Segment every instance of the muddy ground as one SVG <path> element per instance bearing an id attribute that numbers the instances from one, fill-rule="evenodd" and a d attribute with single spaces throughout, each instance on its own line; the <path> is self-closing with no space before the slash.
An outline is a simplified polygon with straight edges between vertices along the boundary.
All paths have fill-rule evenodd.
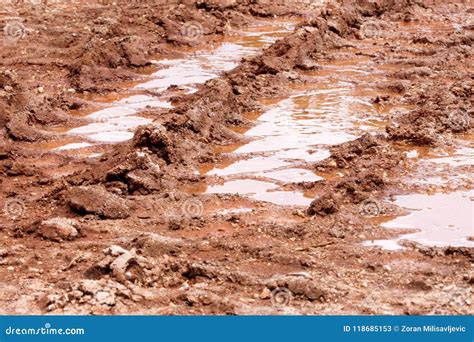
<path id="1" fill-rule="evenodd" d="M 431 5 L 418 1 L 375 1 L 356 5 L 331 2 L 308 7 L 243 4 L 235 5 L 179 5 L 166 8 L 153 4 L 111 6 L 91 5 L 12 5 L 1 8 L 0 21 L 4 31 L 0 54 L 0 172 L 1 192 L 0 277 L 2 314 L 398 314 L 473 314 L 473 247 L 432 247 L 406 240 L 402 251 L 363 246 L 363 241 L 395 238 L 405 231 L 382 228 L 380 217 L 402 211 L 387 199 L 400 194 L 434 191 L 419 180 L 434 172 L 418 168 L 418 159 L 408 158 L 406 151 L 450 147 L 460 138 L 472 140 L 474 8 L 467 4 Z M 287 97 L 291 89 L 308 86 L 322 65 L 363 57 L 383 69 L 384 80 L 363 80 L 381 92 L 371 98 L 376 106 L 405 106 L 411 110 L 382 118 L 383 130 L 332 147 L 330 157 L 304 167 L 326 177 L 318 182 L 296 182 L 284 187 L 309 193 L 315 200 L 308 206 L 281 206 L 238 195 L 202 193 L 201 186 L 220 182 L 218 176 L 207 176 L 200 170 L 236 159 L 225 148 L 246 142 L 240 133 L 255 125 L 251 114 L 262 108 L 262 101 Z M 138 128 L 131 142 L 97 146 L 98 158 L 88 158 L 50 151 L 49 144 L 62 138 L 61 128 L 75 128 L 85 120 L 73 111 L 92 111 L 90 97 L 115 97 L 156 69 L 149 61 L 157 57 L 184 56 L 190 51 L 221 42 L 223 38 L 249 26 L 281 18 L 296 21 L 296 29 L 255 56 L 243 58 L 236 68 L 204 83 L 194 94 L 175 94 L 173 86 L 169 90 L 174 109 L 146 111 L 155 119 L 152 124 Z M 442 176 L 460 173 L 468 176 L 463 181 L 443 184 L 453 190 L 472 190 L 472 167 L 436 171 Z M 222 211 L 245 207 L 252 211 Z"/>

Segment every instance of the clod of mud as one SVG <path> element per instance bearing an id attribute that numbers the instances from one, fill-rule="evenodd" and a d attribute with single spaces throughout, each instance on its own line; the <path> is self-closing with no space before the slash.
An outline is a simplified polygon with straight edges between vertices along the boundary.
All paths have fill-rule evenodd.
<path id="1" fill-rule="evenodd" d="M 211 264 L 203 263 L 191 263 L 187 268 L 183 274 L 186 278 L 193 279 L 200 277 L 222 281 L 227 281 L 245 285 L 246 284 L 250 285 L 261 284 L 262 282 L 261 280 L 254 276 L 245 272 L 225 270 Z"/>
<path id="2" fill-rule="evenodd" d="M 162 188 L 161 176 L 162 172 L 160 164 L 160 161 L 156 155 L 146 148 L 140 149 L 142 150 L 133 151 L 128 155 L 126 156 L 125 160 L 108 171 L 106 175 L 106 180 L 109 182 L 120 182 L 126 184 L 128 188 L 128 192 L 132 193 L 136 192 L 143 193 L 147 193 L 159 190 Z"/>
<path id="3" fill-rule="evenodd" d="M 85 214 L 94 214 L 100 216 L 98 217 L 113 219 L 123 219 L 129 217 L 131 210 L 126 200 L 123 199 L 117 195 L 109 192 L 103 187 L 97 185 L 95 186 L 86 186 L 76 187 L 68 190 L 66 195 L 69 206 L 78 213 Z"/>
<path id="4" fill-rule="evenodd" d="M 449 132 L 461 133 L 472 129 L 474 113 L 471 108 L 472 106 L 471 99 L 473 91 L 473 85 L 471 81 L 455 82 L 449 87 L 443 84 L 430 82 L 430 90 L 425 93 L 425 88 L 421 89 L 415 89 L 407 95 L 419 108 L 395 120 L 396 121 L 387 126 L 387 132 L 390 140 L 404 141 L 419 145 L 443 145 L 445 142 L 444 135 Z"/>
<path id="5" fill-rule="evenodd" d="M 59 242 L 63 240 L 70 240 L 74 239 L 79 236 L 80 223 L 77 220 L 57 217 L 40 222 L 36 230 L 39 235 L 46 239 Z"/>
<path id="6" fill-rule="evenodd" d="M 140 251 L 144 255 L 154 257 L 159 257 L 165 255 L 169 255 L 174 256 L 179 255 L 182 251 L 183 247 L 187 244 L 186 240 L 179 238 L 175 238 L 169 237 L 155 233 L 149 233 L 138 237 L 132 241 L 132 245 Z"/>
<path id="7" fill-rule="evenodd" d="M 288 275 L 276 276 L 269 280 L 267 282 L 266 286 L 271 290 L 280 289 L 284 288 L 289 290 L 292 295 L 301 296 L 306 298 L 311 301 L 317 301 L 324 302 L 329 298 L 329 294 L 324 287 L 322 287 L 320 282 L 310 276 L 309 277 L 302 274 L 290 274 Z"/>
<path id="8" fill-rule="evenodd" d="M 133 145 L 137 148 L 147 148 L 151 151 L 157 156 L 162 159 L 168 164 L 177 161 L 173 156 L 172 150 L 173 143 L 171 135 L 167 131 L 165 127 L 159 124 L 155 124 L 146 126 L 139 129 L 136 133 L 133 140 Z"/>
<path id="9" fill-rule="evenodd" d="M 308 215 L 317 215 L 324 216 L 336 213 L 339 209 L 339 202 L 333 194 L 325 194 L 312 201 L 308 209 Z"/>
<path id="10" fill-rule="evenodd" d="M 110 268 L 112 276 L 122 283 L 128 281 L 137 281 L 139 277 L 144 277 L 144 270 L 153 268 L 149 261 L 145 258 L 137 255 L 134 249 L 130 251 L 124 249 L 118 246 L 112 246 L 103 252 L 113 258 L 106 258 L 100 263 L 102 268 Z"/>
<path id="11" fill-rule="evenodd" d="M 139 255 L 137 255 L 134 249 L 130 250 L 125 249 L 119 246 L 113 245 L 103 251 L 106 256 L 85 271 L 85 276 L 91 279 L 99 279 L 106 276 L 114 279 L 114 280 L 124 284 L 128 283 L 149 284 L 155 281 L 151 278 L 153 266 L 147 259 Z"/>

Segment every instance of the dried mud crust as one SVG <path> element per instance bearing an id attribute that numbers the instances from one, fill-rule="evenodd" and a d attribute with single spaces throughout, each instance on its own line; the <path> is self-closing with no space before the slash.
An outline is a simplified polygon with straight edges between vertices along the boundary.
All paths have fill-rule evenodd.
<path id="1" fill-rule="evenodd" d="M 400 191 L 399 177 L 407 172 L 405 156 L 396 147 L 397 142 L 422 145 L 447 144 L 455 134 L 472 132 L 472 85 L 468 60 L 472 60 L 472 28 L 465 24 L 458 30 L 404 33 L 386 29 L 402 21 L 429 25 L 435 23 L 463 23 L 473 10 L 466 6 L 427 7 L 417 2 L 393 2 L 385 1 L 354 6 L 330 4 L 315 9 L 293 33 L 221 77 L 207 82 L 196 94 L 174 98 L 176 106 L 151 125 L 140 128 L 130 143 L 118 145 L 96 160 L 77 160 L 46 154 L 38 156 L 11 139 L 0 147 L 2 199 L 5 204 L 1 227 L 0 258 L 3 313 L 107 314 L 111 313 L 172 314 L 472 314 L 473 248 L 433 248 L 406 242 L 404 251 L 396 252 L 361 247 L 362 240 L 394 237 L 398 232 L 381 229 L 376 216 L 395 210 L 380 199 Z M 190 195 L 188 190 L 205 181 L 195 172 L 201 163 L 209 163 L 221 158 L 212 148 L 240 139 L 229 128 L 249 124 L 242 114 L 259 107 L 258 98 L 284 96 L 290 82 L 304 82 L 304 71 L 317 69 L 320 62 L 345 57 L 349 48 L 354 53 L 367 53 L 359 47 L 369 40 L 376 51 L 369 56 L 378 63 L 395 63 L 401 71 L 391 74 L 391 82 L 377 86 L 397 91 L 399 95 L 374 97 L 373 102 L 414 105 L 414 111 L 388 119 L 387 134 L 369 135 L 332 148 L 331 157 L 313 166 L 320 172 L 337 175 L 322 182 L 300 185 L 316 195 L 309 209 L 284 208 L 231 195 Z M 61 79 L 94 91 L 110 87 L 140 63 L 140 52 L 130 47 L 135 63 L 124 57 L 123 44 L 98 47 L 96 52 L 65 60 Z M 9 86 L 0 100 L 7 112 L 32 103 L 27 88 L 41 95 L 36 85 L 30 86 L 25 77 L 5 70 L 0 81 Z M 20 141 L 32 135 L 17 127 L 30 127 L 37 117 L 29 111 L 19 124 L 12 123 L 11 115 L 5 115 L 5 134 Z M 61 118 L 74 101 L 67 90 L 53 102 L 48 100 L 49 108 L 62 108 Z M 82 58 L 98 70 L 94 77 L 103 71 L 112 78 L 81 79 Z M 252 6 L 228 9 L 240 20 L 240 13 L 265 16 L 269 9 Z M 177 32 L 172 13 L 170 24 L 157 14 L 158 25 L 172 36 Z M 153 40 L 134 26 L 140 47 Z M 232 213 L 219 210 L 243 206 L 254 208 L 251 212 Z M 111 30 L 106 43 L 121 41 L 122 34 Z M 149 8 L 123 9 L 124 21 L 128 14 L 146 12 Z M 212 16 L 215 8 L 201 7 L 206 16 Z M 47 168 L 56 165 L 59 175 L 51 176 Z M 180 7 L 174 15 L 180 18 L 189 9 Z M 164 36 L 169 41 L 180 44 L 180 38 Z M 47 70 L 51 65 L 47 63 L 38 70 Z"/>

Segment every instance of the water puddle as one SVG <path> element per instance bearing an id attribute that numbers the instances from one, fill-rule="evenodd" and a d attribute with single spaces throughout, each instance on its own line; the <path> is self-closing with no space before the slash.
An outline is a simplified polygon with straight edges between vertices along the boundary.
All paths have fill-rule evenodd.
<path id="1" fill-rule="evenodd" d="M 249 194 L 251 198 L 279 205 L 290 205 L 307 206 L 312 200 L 313 196 L 306 197 L 303 192 L 281 189 L 284 185 L 303 182 L 315 182 L 324 179 L 324 175 L 319 175 L 311 171 L 311 165 L 330 156 L 329 147 L 355 139 L 365 132 L 380 132 L 384 130 L 388 113 L 393 110 L 408 110 L 408 108 L 390 108 L 371 103 L 371 98 L 382 92 L 370 86 L 380 80 L 382 73 L 374 69 L 374 64 L 366 57 L 362 56 L 354 59 L 323 64 L 321 70 L 304 74 L 311 81 L 303 85 L 295 85 L 290 97 L 274 102 L 261 101 L 266 109 L 255 117 L 256 125 L 242 133 L 252 140 L 245 144 L 236 144 L 234 148 L 226 151 L 241 159 L 229 165 L 217 165 L 206 174 L 223 177 L 225 183 L 214 186 L 210 186 L 206 192 Z M 256 179 L 265 179 L 265 186 L 257 186 L 251 181 Z M 360 86 L 361 82 L 367 85 Z"/>
<path id="2" fill-rule="evenodd" d="M 397 217 L 381 225 L 387 228 L 403 228 L 419 230 L 417 233 L 403 235 L 397 239 L 369 241 L 365 242 L 364 246 L 376 246 L 390 250 L 403 249 L 398 243 L 401 239 L 408 239 L 422 244 L 434 246 L 459 246 L 474 247 L 474 241 L 468 237 L 474 237 L 474 192 L 473 188 L 474 170 L 474 155 L 473 136 L 468 134 L 462 134 L 455 137 L 450 146 L 437 148 L 421 147 L 397 146 L 399 150 L 406 153 L 407 158 L 415 162 L 414 168 L 402 182 L 418 189 L 412 194 L 396 197 L 395 204 L 404 209 L 408 210 L 409 214 Z"/>
<path id="3" fill-rule="evenodd" d="M 207 51 L 192 51 L 187 58 L 153 60 L 154 70 L 145 82 L 128 87 L 125 96 L 119 95 L 111 97 L 111 102 L 108 97 L 99 98 L 99 101 L 91 101 L 101 109 L 83 116 L 90 122 L 85 125 L 68 130 L 65 135 L 80 137 L 83 141 L 70 143 L 64 142 L 63 146 L 57 147 L 53 151 L 68 151 L 86 148 L 99 144 L 123 142 L 131 139 L 137 127 L 151 123 L 153 119 L 144 115 L 142 111 L 153 108 L 169 109 L 173 107 L 166 96 L 160 94 L 172 86 L 182 91 L 189 93 L 197 91 L 197 85 L 217 77 L 223 72 L 233 69 L 238 63 L 242 57 L 253 55 L 262 49 L 293 30 L 294 23 L 285 22 L 276 23 L 270 26 L 264 25 L 258 26 L 237 33 L 219 46 Z M 147 91 L 152 91 L 156 95 L 150 95 Z M 94 97 L 86 97 L 87 101 Z"/>
<path id="4" fill-rule="evenodd" d="M 374 241 L 364 245 L 375 245 L 391 249 L 396 249 L 396 241 L 403 239 L 408 239 L 422 244 L 442 247 L 445 246 L 459 246 L 474 247 L 474 241 L 468 240 L 474 236 L 474 191 L 459 191 L 446 194 L 442 193 L 429 195 L 421 194 L 416 194 L 396 197 L 395 204 L 409 211 L 408 215 L 401 216 L 381 225 L 387 228 L 398 228 L 415 229 L 419 232 L 403 235 L 396 240 L 384 240 Z"/>
<path id="5" fill-rule="evenodd" d="M 424 162 L 428 163 L 441 164 L 446 164 L 453 167 L 466 166 L 472 166 L 474 159 L 474 148 L 466 146 L 460 146 L 456 148 L 450 153 L 445 153 L 444 156 L 439 156 L 425 160 Z"/>
<path id="6" fill-rule="evenodd" d="M 308 206 L 315 195 L 293 190 L 291 184 L 306 182 L 317 182 L 330 176 L 313 172 L 311 164 L 329 157 L 330 146 L 356 139 L 365 132 L 382 132 L 389 116 L 395 111 L 406 111 L 410 108 L 377 105 L 371 102 L 372 97 L 384 94 L 375 86 L 384 79 L 383 72 L 400 70 L 398 65 L 378 65 L 368 57 L 360 55 L 355 58 L 324 63 L 320 70 L 303 74 L 310 80 L 307 84 L 294 86 L 288 98 L 268 101 L 262 98 L 263 111 L 247 114 L 256 123 L 252 128 L 239 130 L 251 141 L 223 148 L 222 152 L 231 153 L 236 161 L 202 167 L 202 172 L 217 182 L 199 187 L 200 192 L 243 195 L 251 199 L 282 205 Z M 292 30 L 292 24 L 280 23 L 275 25 L 255 27 L 228 38 L 216 48 L 200 51 L 190 51 L 187 58 L 155 60 L 143 83 L 129 85 L 127 91 L 115 96 L 86 98 L 98 109 L 84 116 L 90 123 L 68 130 L 62 143 L 50 148 L 65 153 L 75 151 L 81 156 L 86 150 L 89 156 L 96 156 L 93 146 L 129 140 L 138 126 L 150 123 L 153 119 L 143 112 L 150 108 L 166 110 L 173 107 L 169 100 L 170 92 L 191 93 L 197 91 L 199 85 L 235 67 L 242 57 L 253 55 Z M 474 246 L 468 237 L 473 235 L 473 191 L 456 191 L 451 193 L 417 194 L 397 197 L 395 203 L 410 213 L 382 224 L 388 228 L 403 228 L 416 229 L 417 233 L 407 234 L 395 240 L 366 241 L 365 245 L 395 250 L 403 248 L 396 242 L 406 238 L 422 243 L 441 246 Z M 408 158 L 416 159 L 426 169 L 433 170 L 432 174 L 425 174 L 415 179 L 440 185 L 446 182 L 446 167 L 459 168 L 472 166 L 473 143 L 458 144 L 443 153 L 432 153 L 421 150 L 407 151 Z M 407 26 L 403 29 L 410 31 L 415 27 Z"/>
<path id="7" fill-rule="evenodd" d="M 215 49 L 208 51 L 201 51 L 192 53 L 189 57 L 181 59 L 165 59 L 153 62 L 162 69 L 151 75 L 152 80 L 138 85 L 134 89 L 152 89 L 158 92 L 166 90 L 171 86 L 177 86 L 186 89 L 189 94 L 197 91 L 196 85 L 202 84 L 209 80 L 217 77 L 224 72 L 231 70 L 237 66 L 243 57 L 254 55 L 259 51 L 293 30 L 293 23 L 283 22 L 277 26 L 266 26 L 256 27 L 242 32 L 225 42 Z"/>
<path id="8" fill-rule="evenodd" d="M 416 163 L 414 169 L 402 182 L 420 188 L 424 193 L 417 193 L 396 197 L 395 204 L 408 211 L 407 215 L 397 217 L 382 224 L 383 227 L 390 228 L 415 229 L 419 232 L 403 235 L 395 239 L 368 241 L 362 245 L 369 246 L 376 246 L 389 250 L 403 249 L 398 242 L 404 238 L 421 244 L 440 247 L 449 246 L 457 246 L 474 247 L 474 241 L 468 237 L 474 237 L 474 195 L 472 178 L 474 180 L 474 155 L 473 136 L 468 134 L 462 134 L 453 139 L 451 146 L 439 148 L 398 146 L 399 150 L 405 152 L 408 159 Z"/>
<path id="9" fill-rule="evenodd" d="M 471 134 L 460 134 L 453 141 L 451 145 L 446 147 L 437 149 L 424 147 L 417 147 L 410 150 L 405 149 L 408 158 L 415 159 L 420 163 L 445 165 L 451 167 L 470 166 L 474 166 L 474 136 Z M 403 151 L 403 146 L 399 148 Z"/>
<path id="10" fill-rule="evenodd" d="M 90 123 L 76 128 L 71 129 L 65 134 L 83 138 L 85 141 L 79 144 L 77 143 L 69 144 L 61 147 L 56 151 L 79 149 L 101 143 L 114 143 L 128 140 L 132 138 L 134 129 L 139 126 L 151 123 L 154 120 L 139 115 L 139 112 L 151 108 L 172 108 L 171 104 L 151 96 L 145 95 L 131 95 L 131 96 L 109 103 L 97 103 L 104 108 L 91 113 L 86 116 Z"/>

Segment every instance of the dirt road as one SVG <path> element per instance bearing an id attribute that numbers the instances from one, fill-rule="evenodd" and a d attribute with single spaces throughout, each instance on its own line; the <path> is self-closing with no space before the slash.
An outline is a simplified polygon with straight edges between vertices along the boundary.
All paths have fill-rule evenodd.
<path id="1" fill-rule="evenodd" d="M 280 5 L 245 3 L 160 6 L 156 3 L 114 6 L 71 4 L 5 6 L 0 14 L 3 31 L 0 56 L 0 205 L 0 277 L 2 314 L 472 314 L 474 233 L 472 212 L 473 186 L 473 7 L 463 3 L 432 6 L 421 1 L 376 1 L 348 5 L 335 2 Z"/>

